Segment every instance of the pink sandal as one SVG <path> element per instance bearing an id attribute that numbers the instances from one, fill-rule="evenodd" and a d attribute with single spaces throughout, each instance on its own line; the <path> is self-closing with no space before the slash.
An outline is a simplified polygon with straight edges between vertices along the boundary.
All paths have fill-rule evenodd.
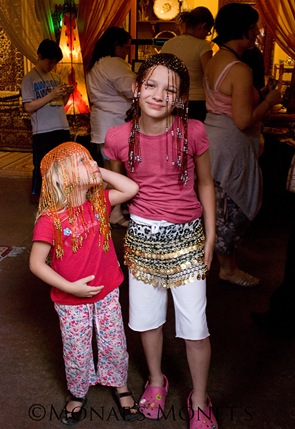
<path id="1" fill-rule="evenodd" d="M 167 377 L 163 374 L 164 382 L 164 386 L 160 387 L 150 386 L 148 380 L 145 386 L 145 389 L 140 399 L 139 404 L 139 410 L 146 418 L 153 419 L 159 419 L 163 416 L 163 412 L 165 407 L 165 402 L 168 390 L 169 385 Z"/>
<path id="2" fill-rule="evenodd" d="M 218 429 L 218 425 L 212 409 L 212 405 L 211 401 L 209 397 L 207 399 L 207 407 L 203 410 L 199 409 L 197 410 L 193 410 L 192 405 L 191 396 L 192 398 L 193 391 L 191 391 L 188 397 L 187 402 L 189 416 L 190 422 L 190 429 Z"/>

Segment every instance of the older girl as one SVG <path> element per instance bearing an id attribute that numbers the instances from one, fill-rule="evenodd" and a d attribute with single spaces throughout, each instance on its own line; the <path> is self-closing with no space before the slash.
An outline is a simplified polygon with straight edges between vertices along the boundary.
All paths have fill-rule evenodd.
<path id="1" fill-rule="evenodd" d="M 206 390 L 210 358 L 210 344 L 206 316 L 206 274 L 211 265 L 215 236 L 215 218 L 214 189 L 210 169 L 207 137 L 203 124 L 195 120 L 188 120 L 188 109 L 189 75 L 185 64 L 172 54 L 160 54 L 151 57 L 142 64 L 139 70 L 134 88 L 135 92 L 131 114 L 132 120 L 121 126 L 111 128 L 106 135 L 105 150 L 111 161 L 111 167 L 118 172 L 124 164 L 128 175 L 139 185 L 139 192 L 133 199 L 130 206 L 131 219 L 125 242 L 125 261 L 129 268 L 130 328 L 140 333 L 149 371 L 149 377 L 140 400 L 140 410 L 149 419 L 159 419 L 163 414 L 169 383 L 161 368 L 163 337 L 163 326 L 166 322 L 167 296 L 170 290 L 174 301 L 176 320 L 176 336 L 184 339 L 193 388 L 188 398 L 188 406 L 190 413 L 190 429 L 199 429 L 205 424 L 218 428 Z"/>

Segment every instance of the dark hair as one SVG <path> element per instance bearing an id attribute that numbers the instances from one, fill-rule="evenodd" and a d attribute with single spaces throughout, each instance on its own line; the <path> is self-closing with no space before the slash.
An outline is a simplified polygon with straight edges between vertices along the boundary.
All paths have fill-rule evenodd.
<path id="1" fill-rule="evenodd" d="M 188 143 L 188 104 L 190 80 L 188 71 L 183 61 L 173 54 L 167 53 L 161 53 L 149 57 L 141 65 L 136 76 L 137 92 L 132 101 L 132 107 L 127 113 L 127 120 L 132 120 L 132 124 L 129 139 L 129 165 L 133 172 L 136 164 L 141 162 L 140 139 L 139 119 L 141 112 L 140 113 L 139 101 L 141 88 L 157 67 L 161 65 L 167 68 L 179 76 L 180 80 L 179 97 L 171 100 L 175 107 L 174 111 L 178 119 L 174 125 L 173 138 L 175 141 L 175 147 L 180 148 L 176 165 L 180 170 L 180 180 L 185 184 L 188 179 L 187 165 Z M 166 126 L 166 139 L 168 139 L 168 129 Z"/>
<path id="2" fill-rule="evenodd" d="M 127 31 L 120 27 L 113 26 L 108 28 L 104 33 L 97 41 L 95 45 L 90 65 L 90 70 L 97 61 L 101 58 L 108 56 L 115 57 L 115 48 L 118 46 L 122 46 L 128 43 L 131 39 L 131 35 Z"/>
<path id="3" fill-rule="evenodd" d="M 229 3 L 224 6 L 219 10 L 215 20 L 215 29 L 218 35 L 213 41 L 219 45 L 221 45 L 231 40 L 235 40 L 242 39 L 245 35 L 248 39 L 248 35 L 250 27 L 258 22 L 259 18 L 259 14 L 254 8 L 247 4 L 237 3 Z"/>
<path id="4" fill-rule="evenodd" d="M 167 53 L 161 53 L 159 54 L 150 56 L 148 59 L 143 62 L 139 68 L 136 78 L 136 83 L 137 81 L 139 87 L 139 91 L 142 84 L 152 68 L 154 68 L 159 65 L 165 66 L 166 67 L 174 72 L 179 75 L 180 80 L 179 97 L 188 97 L 190 82 L 189 74 L 187 68 L 183 62 L 183 61 L 173 54 Z"/>
<path id="5" fill-rule="evenodd" d="M 181 13 L 178 18 L 179 22 L 187 27 L 195 27 L 202 23 L 205 23 L 208 30 L 210 30 L 214 24 L 214 19 L 212 14 L 208 8 L 201 6 L 195 8 L 189 12 L 186 11 Z"/>
<path id="6" fill-rule="evenodd" d="M 44 39 L 40 44 L 37 50 L 37 54 L 41 56 L 41 59 L 45 59 L 56 60 L 58 63 L 63 57 L 62 51 L 58 44 L 54 41 L 49 39 Z"/>

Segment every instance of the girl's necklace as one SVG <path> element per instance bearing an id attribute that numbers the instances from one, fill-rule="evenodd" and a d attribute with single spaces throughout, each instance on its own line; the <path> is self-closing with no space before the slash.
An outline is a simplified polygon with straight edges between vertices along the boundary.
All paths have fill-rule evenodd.
<path id="1" fill-rule="evenodd" d="M 227 50 L 233 53 L 238 60 L 241 60 L 240 56 L 239 56 L 235 50 L 226 45 L 221 45 L 221 48 L 219 49 Z"/>

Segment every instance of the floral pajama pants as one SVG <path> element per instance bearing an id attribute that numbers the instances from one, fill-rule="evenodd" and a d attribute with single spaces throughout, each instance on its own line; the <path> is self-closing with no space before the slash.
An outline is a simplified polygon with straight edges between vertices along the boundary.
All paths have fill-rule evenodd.
<path id="1" fill-rule="evenodd" d="M 100 384 L 108 386 L 121 387 L 127 383 L 128 359 L 128 355 L 126 347 L 126 341 L 120 303 L 119 302 L 119 289 L 117 288 L 102 300 L 95 303 L 76 305 L 62 305 L 55 303 L 55 308 L 58 313 L 63 345 L 63 352 L 68 390 L 76 397 L 85 397 L 90 386 Z M 93 333 L 95 333 L 97 345 L 97 367 L 95 370 L 92 342 Z"/>

